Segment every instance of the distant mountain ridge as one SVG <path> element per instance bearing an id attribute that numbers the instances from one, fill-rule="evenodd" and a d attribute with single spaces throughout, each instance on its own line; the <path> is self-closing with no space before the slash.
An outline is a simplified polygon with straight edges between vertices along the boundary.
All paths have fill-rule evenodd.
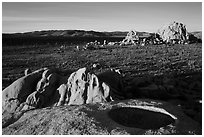
<path id="1" fill-rule="evenodd" d="M 40 37 L 56 36 L 69 37 L 125 37 L 128 32 L 117 31 L 111 32 L 101 32 L 93 31 L 77 30 L 45 30 L 41 31 L 37 31 L 21 33 L 13 33 L 9 34 L 7 33 L 3 33 L 3 35 L 20 37 L 23 36 Z"/>
<path id="2" fill-rule="evenodd" d="M 26 36 L 35 37 L 45 37 L 54 36 L 71 37 L 125 37 L 127 35 L 128 31 L 121 31 L 105 32 L 92 31 L 78 30 L 44 30 L 40 31 L 36 31 L 21 33 L 13 33 L 7 34 L 9 33 L 3 33 L 4 36 L 11 36 L 22 37 Z M 137 32 L 139 36 L 148 35 L 151 33 L 145 32 Z"/>

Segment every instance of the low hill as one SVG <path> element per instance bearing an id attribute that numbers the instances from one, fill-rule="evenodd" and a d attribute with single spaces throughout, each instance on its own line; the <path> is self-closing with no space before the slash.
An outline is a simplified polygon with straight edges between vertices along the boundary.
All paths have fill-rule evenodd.
<path id="1" fill-rule="evenodd" d="M 3 37 L 48 37 L 52 36 L 54 37 L 58 36 L 63 37 L 125 37 L 127 35 L 128 31 L 122 31 L 104 32 L 91 31 L 79 30 L 44 30 L 42 31 L 37 31 L 21 33 L 3 33 Z M 196 31 L 194 32 L 190 32 L 190 34 L 192 34 L 199 39 L 202 39 L 202 31 Z M 152 34 L 148 32 L 138 32 L 136 33 L 140 36 L 146 36 Z"/>
<path id="2" fill-rule="evenodd" d="M 105 32 L 90 31 L 80 30 L 48 30 L 44 31 L 45 30 L 41 31 L 37 31 L 21 33 L 15 33 L 9 34 L 3 33 L 3 37 L 10 37 L 8 36 L 15 37 L 48 37 L 52 36 L 57 37 L 55 36 L 66 37 L 125 37 L 127 35 L 128 31 L 121 31 Z M 141 36 L 149 34 L 148 32 L 137 32 L 139 36 L 140 35 Z"/>
<path id="3" fill-rule="evenodd" d="M 49 30 L 45 31 L 37 31 L 22 33 L 4 34 L 7 36 L 14 36 L 21 37 L 25 36 L 38 37 L 43 37 L 56 36 L 71 37 L 101 37 L 106 36 L 106 34 L 101 32 L 92 31 L 76 30 Z"/>

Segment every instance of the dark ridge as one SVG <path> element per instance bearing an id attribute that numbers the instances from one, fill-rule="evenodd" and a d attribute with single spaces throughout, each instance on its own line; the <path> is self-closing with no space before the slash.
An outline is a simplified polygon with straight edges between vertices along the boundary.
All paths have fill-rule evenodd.
<path id="1" fill-rule="evenodd" d="M 2 36 L 2 45 L 4 46 L 27 45 L 52 45 L 71 44 L 84 44 L 88 42 L 94 41 L 96 40 L 102 43 L 103 43 L 104 40 L 114 42 L 121 41 L 124 39 L 128 32 L 117 31 L 111 32 L 99 32 L 95 31 L 75 30 L 45 30 L 41 31 L 37 31 L 21 33 L 17 33 L 7 34 L 3 33 Z M 189 36 L 191 43 L 201 43 L 202 41 L 202 32 L 191 32 Z M 137 32 L 140 37 L 147 37 L 152 36 L 156 33 L 141 32 Z"/>

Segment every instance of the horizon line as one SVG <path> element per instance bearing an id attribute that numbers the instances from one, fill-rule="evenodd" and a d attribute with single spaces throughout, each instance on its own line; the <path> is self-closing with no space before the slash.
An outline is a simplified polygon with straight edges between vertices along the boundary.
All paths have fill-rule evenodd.
<path id="1" fill-rule="evenodd" d="M 43 29 L 41 30 L 35 30 L 20 32 L 2 32 L 2 34 L 14 34 L 21 33 L 21 34 L 33 32 L 49 31 L 67 31 L 71 30 L 76 31 L 89 31 L 100 32 L 104 33 L 102 32 L 109 32 L 107 33 L 114 32 L 128 32 L 132 30 L 135 30 L 137 32 L 142 32 L 153 33 L 158 33 L 156 32 L 141 31 L 138 31 L 134 29 L 126 30 L 119 30 L 107 31 L 103 30 L 105 31 L 93 30 L 78 29 Z M 195 30 L 193 31 L 187 31 L 190 32 L 197 32 L 201 31 L 202 33 L 202 30 Z"/>

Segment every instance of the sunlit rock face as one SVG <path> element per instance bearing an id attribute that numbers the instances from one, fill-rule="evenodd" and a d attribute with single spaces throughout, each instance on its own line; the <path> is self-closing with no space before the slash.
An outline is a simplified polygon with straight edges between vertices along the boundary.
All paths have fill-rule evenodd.
<path id="1" fill-rule="evenodd" d="M 11 112 L 11 113 L 15 112 L 17 108 L 18 108 L 21 103 L 25 102 L 27 97 L 33 92 L 35 91 L 36 85 L 37 83 L 40 79 L 42 75 L 42 73 L 48 68 L 44 68 L 37 70 L 22 77 L 13 82 L 13 83 L 2 91 L 2 113 L 6 112 Z"/>
<path id="2" fill-rule="evenodd" d="M 160 36 L 163 40 L 163 41 L 170 42 L 172 41 L 170 40 L 176 40 L 180 42 L 184 42 L 188 40 L 189 38 L 189 36 L 187 30 L 186 25 L 182 24 L 183 23 L 175 22 L 174 20 L 174 22 L 164 26 L 158 30 L 158 32 Z"/>
<path id="3" fill-rule="evenodd" d="M 58 102 L 58 106 L 64 102 L 69 105 L 78 105 L 91 103 L 102 102 L 106 102 L 110 100 L 110 89 L 108 85 L 103 82 L 99 81 L 98 77 L 94 74 L 90 73 L 86 68 L 83 68 L 71 74 L 66 85 L 60 85 L 62 86 L 58 89 L 61 95 L 60 100 L 60 102 Z"/>

